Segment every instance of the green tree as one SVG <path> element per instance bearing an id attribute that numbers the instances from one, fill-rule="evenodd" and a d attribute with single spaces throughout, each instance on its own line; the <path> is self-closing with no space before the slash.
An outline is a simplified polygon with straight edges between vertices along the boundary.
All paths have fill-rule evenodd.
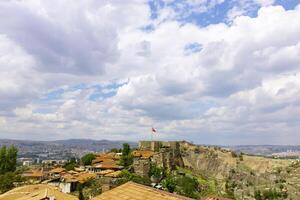
<path id="1" fill-rule="evenodd" d="M 197 199 L 199 197 L 199 193 L 197 191 L 198 185 L 198 181 L 194 177 L 186 176 L 180 176 L 182 177 L 178 177 L 176 182 L 177 182 L 178 189 L 177 187 L 176 190 L 176 191 L 183 195 L 193 198 Z"/>
<path id="2" fill-rule="evenodd" d="M 151 164 L 149 172 L 149 177 L 154 176 L 156 178 L 162 178 L 164 176 L 164 172 L 163 168 L 159 167 L 155 164 Z"/>
<path id="3" fill-rule="evenodd" d="M 130 145 L 128 143 L 124 143 L 123 145 L 122 154 L 120 161 L 120 164 L 126 168 L 130 166 L 131 164 L 132 166 L 133 160 L 133 155 L 132 157 L 131 152 Z"/>
<path id="4" fill-rule="evenodd" d="M 17 175 L 16 176 L 15 170 L 16 172 L 17 158 L 17 152 L 18 152 L 17 148 L 12 145 L 8 149 L 6 146 L 2 146 L 0 149 L 0 193 L 5 192 L 13 188 L 14 186 L 14 182 L 21 182 L 22 180 L 21 176 Z"/>
<path id="5" fill-rule="evenodd" d="M 85 165 L 91 165 L 93 160 L 96 158 L 95 154 L 91 153 L 87 153 L 89 154 L 84 155 L 81 159 L 82 164 Z"/>
<path id="6" fill-rule="evenodd" d="M 176 182 L 175 178 L 171 176 L 167 176 L 162 182 L 162 186 L 168 190 L 169 192 L 173 193 L 175 190 L 176 186 Z"/>
<path id="7" fill-rule="evenodd" d="M 22 177 L 20 175 L 16 175 L 16 174 L 12 172 L 8 172 L 2 175 L 0 175 L 0 193 L 6 192 L 7 191 L 13 188 L 14 186 L 14 182 L 20 182 L 24 181 Z"/>
<path id="8" fill-rule="evenodd" d="M 64 165 L 64 167 L 67 171 L 74 170 L 74 169 L 76 166 L 76 164 L 74 163 L 68 163 Z"/>
<path id="9" fill-rule="evenodd" d="M 146 177 L 142 177 L 137 175 L 133 173 L 131 173 L 127 170 L 122 170 L 122 172 L 120 176 L 120 180 L 119 178 L 116 182 L 117 185 L 120 185 L 129 181 L 132 181 L 137 183 L 146 185 L 150 185 L 151 181 L 150 179 Z"/>
<path id="10" fill-rule="evenodd" d="M 125 143 L 123 144 L 122 155 L 126 156 L 130 154 L 131 148 L 130 150 L 130 145 L 127 143 Z"/>
<path id="11" fill-rule="evenodd" d="M 7 149 L 6 160 L 7 164 L 7 168 L 6 171 L 9 172 L 14 172 L 16 170 L 17 160 L 17 155 L 18 151 L 16 147 L 12 145 L 13 146 L 11 146 Z"/>
<path id="12" fill-rule="evenodd" d="M 8 172 L 13 172 L 16 170 L 17 160 L 17 155 L 18 151 L 17 148 L 12 145 L 8 149 L 6 146 L 2 146 L 0 150 L 0 174 L 4 174 Z"/>
<path id="13" fill-rule="evenodd" d="M 0 189 L 1 193 L 5 192 L 13 188 L 14 186 L 14 174 L 10 172 L 6 173 L 5 174 L 0 176 Z"/>
<path id="14" fill-rule="evenodd" d="M 80 200 L 84 200 L 85 199 L 83 193 L 83 186 L 80 182 L 80 184 L 78 184 L 77 189 L 79 193 L 78 197 L 79 199 Z"/>
<path id="15" fill-rule="evenodd" d="M 0 150 L 0 174 L 4 174 L 6 171 L 6 146 L 2 146 Z"/>
<path id="16" fill-rule="evenodd" d="M 74 169 L 77 165 L 76 158 L 72 157 L 64 166 L 64 167 L 67 171 L 74 170 Z"/>

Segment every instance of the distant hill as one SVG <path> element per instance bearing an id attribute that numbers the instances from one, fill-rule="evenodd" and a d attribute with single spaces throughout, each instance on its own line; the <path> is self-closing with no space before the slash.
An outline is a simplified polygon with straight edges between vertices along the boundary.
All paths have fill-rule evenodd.
<path id="1" fill-rule="evenodd" d="M 300 155 L 300 145 L 238 145 L 236 146 L 222 146 L 224 147 L 238 152 L 242 152 L 247 154 L 258 155 L 269 156 L 273 155 L 282 154 L 286 153 L 286 155 L 293 152 L 299 153 L 299 157 Z"/>
<path id="2" fill-rule="evenodd" d="M 81 139 L 71 139 L 67 140 L 61 140 L 53 141 L 50 143 L 63 145 L 70 148 L 72 148 L 83 149 L 97 152 L 114 148 L 122 148 L 123 143 L 128 143 L 131 145 L 129 146 L 136 147 L 137 145 L 137 143 L 133 142 L 123 141 L 119 141 L 103 140 L 99 140 Z"/>
<path id="3" fill-rule="evenodd" d="M 45 159 L 65 159 L 74 156 L 79 157 L 88 152 L 100 152 L 109 150 L 113 148 L 121 148 L 124 142 L 129 143 L 132 147 L 136 147 L 137 143 L 133 142 L 121 141 L 97 140 L 81 139 L 74 139 L 51 141 L 36 141 L 18 140 L 0 139 L 0 146 L 5 145 L 9 146 L 10 145 L 15 145 L 19 150 L 19 154 L 18 152 L 19 157 L 31 157 L 35 158 L 37 157 Z"/>

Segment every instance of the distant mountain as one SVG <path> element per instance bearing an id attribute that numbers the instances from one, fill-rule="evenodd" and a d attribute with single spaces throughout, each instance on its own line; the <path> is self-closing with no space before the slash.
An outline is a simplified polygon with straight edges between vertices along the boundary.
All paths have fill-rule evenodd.
<path id="1" fill-rule="evenodd" d="M 136 147 L 137 145 L 138 144 L 134 142 L 122 141 L 117 141 L 103 140 L 99 140 L 81 139 L 71 139 L 67 140 L 61 140 L 53 141 L 50 143 L 63 145 L 70 148 L 72 148 L 81 149 L 93 151 L 97 152 L 114 148 L 122 148 L 123 143 L 128 143 L 131 145 L 129 146 Z"/>
<path id="2" fill-rule="evenodd" d="M 300 154 L 300 145 L 239 145 L 235 146 L 222 146 L 238 152 L 242 152 L 248 154 L 259 155 L 268 156 L 275 155 L 283 153 L 287 153 L 299 152 L 299 156 Z"/>
<path id="3" fill-rule="evenodd" d="M 55 141 L 41 141 L 19 140 L 0 139 L 0 146 L 4 145 L 8 146 L 14 144 L 19 150 L 19 157 L 38 157 L 55 158 L 62 158 L 66 157 L 75 156 L 79 157 L 88 152 L 100 152 L 108 150 L 114 148 L 122 148 L 122 144 L 126 142 L 130 144 L 133 147 L 137 147 L 137 142 L 120 141 L 102 140 L 80 139 L 57 140 Z M 275 155 L 289 155 L 289 153 L 300 153 L 300 145 L 296 146 L 288 145 L 237 145 L 235 146 L 221 146 L 224 148 L 230 149 L 238 152 L 242 152 L 247 154 L 268 156 Z"/>
<path id="4" fill-rule="evenodd" d="M 79 157 L 88 152 L 100 152 L 109 150 L 113 148 L 122 148 L 122 145 L 127 141 L 118 141 L 100 140 L 78 139 L 61 140 L 53 141 L 36 141 L 18 140 L 0 139 L 0 146 L 4 145 L 8 146 L 10 145 L 14 145 L 18 148 L 19 152 L 19 157 L 25 157 L 47 159 L 66 159 L 74 156 Z M 132 147 L 136 147 L 138 143 L 132 142 L 127 142 Z"/>

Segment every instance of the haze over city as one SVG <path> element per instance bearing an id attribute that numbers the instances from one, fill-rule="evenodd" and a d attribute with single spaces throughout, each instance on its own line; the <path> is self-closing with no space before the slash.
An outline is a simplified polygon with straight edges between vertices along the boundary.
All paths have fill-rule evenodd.
<path id="1" fill-rule="evenodd" d="M 160 140 L 187 140 L 195 143 L 228 145 L 241 144 L 284 144 L 299 145 L 300 114 L 300 5 L 298 0 L 194 0 L 190 1 L 178 0 L 129 0 L 125 2 L 120 0 L 103 1 L 95 0 L 76 1 L 64 0 L 54 1 L 13 0 L 0 2 L 0 139 L 53 140 L 76 138 L 136 141 L 150 138 L 152 126 L 158 131 L 153 138 Z"/>

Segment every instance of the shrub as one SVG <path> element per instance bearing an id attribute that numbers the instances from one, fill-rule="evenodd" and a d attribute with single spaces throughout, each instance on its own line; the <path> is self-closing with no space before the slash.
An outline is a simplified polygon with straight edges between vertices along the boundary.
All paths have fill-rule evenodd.
<path id="1" fill-rule="evenodd" d="M 71 158 L 64 166 L 64 167 L 67 171 L 74 170 L 74 169 L 77 165 L 76 160 L 75 158 Z"/>
<path id="2" fill-rule="evenodd" d="M 129 181 L 131 181 L 142 184 L 146 185 L 150 185 L 151 182 L 149 178 L 139 176 L 135 174 L 130 172 L 127 170 L 122 170 L 122 172 L 119 179 L 116 182 L 117 185 L 120 185 Z"/>
<path id="3" fill-rule="evenodd" d="M 232 180 L 227 179 L 225 185 L 225 190 L 227 194 L 229 197 L 234 199 L 234 191 L 237 186 L 236 182 L 234 181 L 230 181 Z"/>
<path id="4" fill-rule="evenodd" d="M 257 200 L 268 200 L 283 199 L 287 198 L 287 193 L 285 192 L 279 192 L 274 189 L 268 189 L 270 190 L 266 190 L 262 192 L 258 190 L 257 189 L 254 193 L 254 198 Z"/>
<path id="5" fill-rule="evenodd" d="M 91 153 L 87 153 L 89 154 L 84 155 L 81 159 L 82 164 L 85 165 L 91 165 L 93 160 L 96 158 L 95 154 Z"/>
<path id="6" fill-rule="evenodd" d="M 254 192 L 254 198 L 257 200 L 262 200 L 262 198 L 261 191 L 257 190 Z"/>
<path id="7" fill-rule="evenodd" d="M 231 154 L 232 157 L 235 158 L 238 156 L 236 152 L 232 151 Z"/>
<path id="8" fill-rule="evenodd" d="M 82 184 L 78 184 L 77 187 L 78 193 L 79 191 L 78 199 L 80 200 L 84 200 L 85 199 L 82 191 L 83 189 L 83 185 Z"/>
<path id="9" fill-rule="evenodd" d="M 154 176 L 156 178 L 162 178 L 164 174 L 164 172 L 163 168 L 156 166 L 158 165 L 152 164 L 151 164 L 149 172 L 149 177 Z"/>
<path id="10" fill-rule="evenodd" d="M 23 178 L 19 175 L 16 174 L 12 172 L 8 172 L 2 175 L 0 175 L 0 193 L 6 192 L 7 191 L 13 188 L 14 187 L 14 183 L 17 182 L 22 182 L 23 180 Z"/>
<path id="11" fill-rule="evenodd" d="M 239 160 L 242 161 L 243 161 L 243 156 L 242 152 L 239 156 Z"/>
<path id="12" fill-rule="evenodd" d="M 162 182 L 162 186 L 168 190 L 169 192 L 173 193 L 175 190 L 176 186 L 176 182 L 175 178 L 171 176 L 167 176 Z"/>
<path id="13" fill-rule="evenodd" d="M 199 194 L 197 190 L 198 186 L 198 182 L 196 178 L 188 176 L 181 176 L 177 178 L 176 182 L 178 187 L 176 189 L 177 192 L 183 195 L 193 198 L 197 199 L 199 196 Z"/>

